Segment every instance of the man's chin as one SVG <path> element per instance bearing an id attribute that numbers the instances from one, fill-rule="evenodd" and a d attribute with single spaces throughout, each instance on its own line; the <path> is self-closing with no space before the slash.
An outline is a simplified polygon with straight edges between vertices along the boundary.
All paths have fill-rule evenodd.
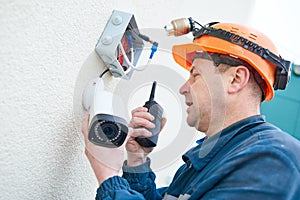
<path id="1" fill-rule="evenodd" d="M 189 127 L 193 127 L 197 128 L 196 123 L 192 120 L 188 118 L 187 117 L 186 121 Z"/>

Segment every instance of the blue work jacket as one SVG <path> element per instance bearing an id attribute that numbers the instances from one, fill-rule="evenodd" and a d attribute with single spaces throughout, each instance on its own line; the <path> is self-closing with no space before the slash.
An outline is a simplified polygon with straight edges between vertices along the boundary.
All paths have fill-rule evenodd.
<path id="1" fill-rule="evenodd" d="M 150 168 L 150 159 L 142 165 L 135 167 L 126 166 L 126 160 L 124 163 L 122 177 L 116 176 L 109 179 L 102 183 L 97 191 L 96 199 L 118 199 L 122 200 L 131 199 L 145 199 L 149 200 L 162 199 L 170 200 L 181 199 L 239 199 L 261 199 L 265 200 L 269 199 L 300 200 L 300 142 L 291 136 L 265 121 L 264 116 L 259 115 L 244 119 L 224 129 L 220 132 L 209 138 L 205 138 L 196 146 L 191 149 L 182 156 L 185 164 L 180 167 L 176 173 L 170 185 L 167 187 L 157 189 L 155 183 L 155 175 Z"/>

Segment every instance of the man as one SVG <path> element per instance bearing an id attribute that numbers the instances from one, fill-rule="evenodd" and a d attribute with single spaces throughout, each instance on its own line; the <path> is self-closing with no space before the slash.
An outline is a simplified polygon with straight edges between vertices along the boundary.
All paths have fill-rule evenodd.
<path id="1" fill-rule="evenodd" d="M 274 95 L 274 89 L 284 89 L 289 79 L 289 62 L 279 57 L 274 45 L 266 36 L 255 30 L 237 24 L 219 23 L 203 28 L 198 31 L 192 44 L 177 45 L 173 47 L 173 57 L 177 63 L 190 71 L 190 77 L 180 89 L 180 94 L 184 95 L 187 106 L 187 124 L 205 133 L 206 137 L 196 146 L 182 156 L 185 163 L 177 171 L 171 183 L 168 187 L 157 189 L 155 185 L 155 175 L 150 168 L 150 159 L 146 156 L 153 150 L 149 148 L 143 148 L 133 139 L 138 136 L 148 136 L 152 135 L 147 130 L 139 127 L 153 128 L 153 117 L 148 113 L 146 108 L 141 107 L 132 111 L 132 118 L 129 125 L 130 131 L 126 146 L 128 157 L 123 166 L 123 177 L 118 176 L 121 166 L 120 149 L 106 150 L 111 156 L 109 167 L 103 159 L 97 159 L 96 154 L 92 154 L 87 149 L 86 154 L 99 182 L 96 199 L 219 199 L 300 199 L 300 143 L 296 140 L 276 127 L 266 122 L 264 116 L 260 115 L 260 106 L 262 101 L 270 101 Z M 83 134 L 87 136 L 87 118 L 83 123 Z"/>

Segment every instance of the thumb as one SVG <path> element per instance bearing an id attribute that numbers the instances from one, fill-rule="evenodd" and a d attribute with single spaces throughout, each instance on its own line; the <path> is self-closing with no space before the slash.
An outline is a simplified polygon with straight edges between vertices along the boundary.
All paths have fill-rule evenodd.
<path id="1" fill-rule="evenodd" d="M 164 127 L 167 121 L 167 119 L 168 118 L 164 117 L 162 119 L 160 130 L 161 131 Z"/>
<path id="2" fill-rule="evenodd" d="M 82 133 L 84 137 L 85 143 L 87 146 L 88 138 L 88 133 L 89 119 L 90 115 L 88 114 L 83 118 L 82 123 Z"/>

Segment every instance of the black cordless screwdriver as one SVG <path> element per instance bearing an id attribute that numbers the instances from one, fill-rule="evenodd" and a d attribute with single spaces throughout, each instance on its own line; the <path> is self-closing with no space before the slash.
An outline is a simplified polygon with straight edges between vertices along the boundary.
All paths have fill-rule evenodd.
<path id="1" fill-rule="evenodd" d="M 151 122 L 155 124 L 155 128 L 150 129 L 148 128 L 146 129 L 152 133 L 152 136 L 148 137 L 138 137 L 134 139 L 142 146 L 145 147 L 155 147 L 157 144 L 158 139 L 158 135 L 160 131 L 162 116 L 163 112 L 163 108 L 155 101 L 154 100 L 155 91 L 156 87 L 156 81 L 154 81 L 152 85 L 151 93 L 150 96 L 149 101 L 147 101 L 143 107 L 144 107 L 148 108 L 148 112 L 153 116 L 154 116 L 154 120 Z"/>

